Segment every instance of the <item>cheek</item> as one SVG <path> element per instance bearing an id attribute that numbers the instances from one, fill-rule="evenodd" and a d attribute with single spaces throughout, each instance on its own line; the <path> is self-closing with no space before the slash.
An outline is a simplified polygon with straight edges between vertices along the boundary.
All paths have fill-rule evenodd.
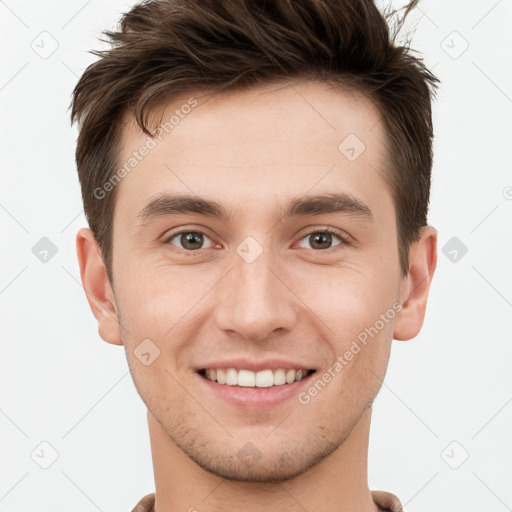
<path id="1" fill-rule="evenodd" d="M 359 271 L 346 268 L 337 273 L 336 279 L 331 280 L 327 286 L 322 289 L 316 287 L 316 292 L 309 296 L 311 307 L 328 329 L 321 327 L 331 348 L 331 365 L 326 371 L 336 376 L 333 392 L 342 394 L 344 403 L 358 403 L 361 407 L 365 401 L 371 400 L 381 385 L 381 380 L 384 376 L 393 337 L 395 317 L 397 313 L 395 300 L 396 294 L 392 276 L 383 274 L 377 271 Z"/>
<path id="2" fill-rule="evenodd" d="M 397 296 L 397 286 L 395 277 L 377 268 L 371 269 L 345 268 L 334 268 L 330 275 L 322 275 L 310 276 L 307 282 L 301 280 L 303 285 L 299 291 L 305 302 L 314 312 L 330 329 L 335 338 L 343 341 L 355 337 L 366 328 L 373 326 L 378 319 L 390 309 L 393 314 L 393 304 Z M 389 318 L 385 326 L 380 326 L 379 331 L 389 329 Z"/>
<path id="3" fill-rule="evenodd" d="M 187 354 L 190 350 L 190 342 L 197 336 L 198 326 L 208 313 L 205 309 L 207 303 L 206 296 L 209 290 L 214 284 L 211 277 L 188 274 L 181 269 L 174 271 L 168 268 L 157 268 L 153 267 L 144 269 L 138 268 L 137 272 L 132 272 L 132 278 L 127 274 L 122 276 L 122 282 L 117 293 L 122 323 L 124 327 L 123 342 L 129 359 L 133 360 L 134 370 L 138 370 L 139 363 L 136 359 L 137 353 L 141 351 L 145 342 L 159 355 L 151 365 L 153 381 L 160 379 L 169 385 L 170 376 L 164 372 L 165 368 L 174 374 L 186 365 Z M 137 372 L 140 378 L 144 378 L 144 368 Z M 164 373 L 159 377 L 159 369 Z"/>
<path id="4" fill-rule="evenodd" d="M 160 336 L 164 334 L 176 324 L 181 318 L 185 317 L 187 313 L 203 294 L 201 281 L 183 272 L 172 272 L 172 269 L 161 269 L 153 267 L 149 268 L 138 267 L 136 271 L 125 273 L 120 280 L 119 292 L 122 302 L 122 309 L 125 316 L 125 320 L 137 329 L 148 329 L 153 335 Z"/>

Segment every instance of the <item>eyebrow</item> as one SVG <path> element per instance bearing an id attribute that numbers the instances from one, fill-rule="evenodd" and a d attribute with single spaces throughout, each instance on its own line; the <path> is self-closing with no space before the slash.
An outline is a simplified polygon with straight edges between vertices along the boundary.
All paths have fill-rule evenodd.
<path id="1" fill-rule="evenodd" d="M 373 220 L 373 215 L 369 207 L 353 195 L 343 192 L 305 196 L 295 198 L 274 214 L 274 220 L 278 221 L 284 218 L 289 218 L 302 215 L 317 215 L 337 213 L 344 213 L 363 218 L 369 221 Z M 165 193 L 153 198 L 137 215 L 141 220 L 141 224 L 146 224 L 153 219 L 165 216 L 180 214 L 197 214 L 220 219 L 227 222 L 232 221 L 234 215 L 218 202 L 191 195 L 173 195 Z"/>

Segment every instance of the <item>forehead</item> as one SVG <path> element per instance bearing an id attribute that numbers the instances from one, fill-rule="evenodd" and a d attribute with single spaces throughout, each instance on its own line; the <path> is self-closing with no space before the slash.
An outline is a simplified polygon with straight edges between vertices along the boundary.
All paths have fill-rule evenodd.
<path id="1" fill-rule="evenodd" d="M 219 199 L 231 209 L 243 208 L 250 211 L 288 197 L 296 197 L 310 192 L 315 193 L 338 191 L 365 197 L 368 204 L 378 200 L 386 185 L 383 179 L 385 162 L 384 129 L 380 113 L 371 100 L 361 93 L 331 88 L 326 84 L 308 82 L 273 84 L 240 91 L 228 91 L 213 96 L 201 91 L 181 95 L 170 102 L 152 110 L 150 118 L 153 127 L 160 123 L 160 134 L 149 145 L 147 136 L 140 131 L 132 117 L 126 117 L 121 139 L 119 158 L 120 168 L 132 159 L 133 166 L 119 184 L 118 201 L 138 211 L 152 198 L 163 192 L 194 195 Z M 151 149 L 134 159 L 142 147 L 151 145 Z"/>

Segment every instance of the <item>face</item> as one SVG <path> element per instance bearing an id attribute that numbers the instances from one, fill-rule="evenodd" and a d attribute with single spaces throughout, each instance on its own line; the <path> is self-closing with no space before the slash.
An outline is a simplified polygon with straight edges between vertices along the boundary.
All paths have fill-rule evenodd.
<path id="1" fill-rule="evenodd" d="M 341 446 L 373 401 L 384 377 L 400 302 L 400 291 L 404 281 L 400 273 L 395 208 L 383 175 L 385 156 L 383 124 L 377 109 L 365 96 L 334 90 L 313 81 L 290 86 L 274 85 L 214 96 L 196 95 L 197 107 L 183 108 L 192 95 L 181 96 L 158 114 L 164 122 L 177 110 L 184 114 L 167 134 L 164 130 L 149 151 L 119 183 L 113 225 L 113 292 L 122 341 L 136 387 L 151 414 L 180 449 L 203 468 L 218 475 L 234 480 L 277 481 L 305 472 Z M 148 141 L 129 119 L 123 132 L 120 162 L 125 163 Z M 293 380 L 291 369 L 307 369 L 307 376 L 292 383 L 269 385 L 272 381 Z M 232 379 L 243 384 L 235 387 L 209 380 L 204 374 Z M 264 387 L 249 387 L 253 377 Z"/>

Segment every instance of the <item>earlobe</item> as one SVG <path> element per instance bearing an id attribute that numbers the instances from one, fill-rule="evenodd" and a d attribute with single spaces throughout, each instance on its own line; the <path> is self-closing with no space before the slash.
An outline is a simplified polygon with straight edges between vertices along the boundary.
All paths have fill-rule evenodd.
<path id="1" fill-rule="evenodd" d="M 98 330 L 101 337 L 106 342 L 117 345 L 122 345 L 122 339 L 118 321 L 116 304 L 113 291 L 107 276 L 105 265 L 102 258 L 100 249 L 91 230 L 86 228 L 81 228 L 77 234 L 76 241 L 76 247 L 80 270 L 81 280 L 91 309 L 98 323 Z"/>
<path id="2" fill-rule="evenodd" d="M 421 238 L 411 245 L 409 253 L 409 274 L 403 278 L 400 293 L 400 301 L 402 305 L 402 309 L 396 318 L 394 338 L 398 340 L 408 340 L 414 338 L 420 331 L 423 325 L 430 286 L 437 263 L 437 232 L 432 226 L 424 226 L 421 231 Z"/>

